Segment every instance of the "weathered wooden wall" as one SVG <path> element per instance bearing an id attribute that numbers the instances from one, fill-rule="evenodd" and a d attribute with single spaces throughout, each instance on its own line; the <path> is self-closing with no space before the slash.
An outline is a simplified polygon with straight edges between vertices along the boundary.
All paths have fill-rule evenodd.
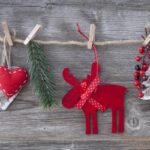
<path id="1" fill-rule="evenodd" d="M 64 109 L 61 105 L 61 100 L 63 96 L 70 87 L 62 78 L 61 73 L 64 67 L 71 67 L 73 72 L 80 79 L 88 73 L 93 54 L 85 47 L 75 46 L 61 46 L 53 45 L 44 47 L 49 60 L 52 65 L 55 76 L 55 80 L 57 87 L 57 98 L 58 106 L 50 111 L 44 111 L 38 104 L 38 100 L 34 93 L 32 86 L 29 83 L 18 96 L 16 100 L 6 112 L 0 112 L 0 149 L 5 150 L 9 149 L 16 150 L 75 150 L 103 150 L 116 149 L 120 150 L 129 149 L 150 149 L 150 101 L 139 101 L 136 96 L 137 92 L 133 87 L 133 79 L 132 74 L 135 63 L 134 58 L 137 53 L 138 45 L 110 46 L 98 47 L 99 51 L 101 67 L 101 77 L 103 82 L 108 83 L 116 83 L 124 85 L 128 88 L 125 101 L 126 105 L 126 109 L 125 134 L 111 134 L 111 117 L 110 110 L 103 114 L 99 112 L 99 135 L 94 135 L 86 136 L 84 133 L 84 120 L 82 112 L 75 109 L 70 110 Z M 140 35 L 143 34 L 144 26 L 150 22 L 150 0 L 63 0 L 0 0 L 0 21 L 7 20 L 10 27 L 15 29 L 18 37 L 25 38 L 37 22 L 43 25 L 43 30 L 37 37 L 37 39 L 71 40 L 83 40 L 75 30 L 75 25 L 78 21 L 85 32 L 88 33 L 90 23 L 95 23 L 97 27 L 96 34 L 96 40 L 103 40 L 128 39 L 140 39 Z M 25 46 L 19 44 L 15 44 L 12 50 L 12 65 L 27 66 L 27 51 Z M 2 30 L 0 30 L 0 35 L 2 35 Z"/>

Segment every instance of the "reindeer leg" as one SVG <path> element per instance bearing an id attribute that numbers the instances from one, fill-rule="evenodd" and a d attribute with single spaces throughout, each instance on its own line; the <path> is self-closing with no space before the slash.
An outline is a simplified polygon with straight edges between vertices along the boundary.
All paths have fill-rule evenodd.
<path id="1" fill-rule="evenodd" d="M 112 110 L 112 133 L 116 133 L 117 125 L 117 110 L 113 109 Z"/>
<path id="2" fill-rule="evenodd" d="M 91 134 L 90 120 L 91 114 L 88 112 L 84 112 L 85 116 L 86 124 L 86 134 Z"/>
<path id="3" fill-rule="evenodd" d="M 98 128 L 97 115 L 97 110 L 96 110 L 92 112 L 92 122 L 93 130 L 93 134 L 98 134 Z"/>
<path id="4" fill-rule="evenodd" d="M 119 110 L 119 127 L 118 132 L 120 132 L 120 133 L 124 132 L 124 110 Z"/>

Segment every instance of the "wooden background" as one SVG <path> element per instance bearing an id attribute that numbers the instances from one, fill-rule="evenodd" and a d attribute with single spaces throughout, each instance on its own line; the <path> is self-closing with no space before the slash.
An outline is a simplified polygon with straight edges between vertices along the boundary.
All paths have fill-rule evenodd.
<path id="1" fill-rule="evenodd" d="M 133 87 L 133 79 L 132 74 L 135 63 L 134 59 L 137 54 L 139 45 L 130 44 L 132 45 L 110 46 L 98 47 L 101 67 L 101 78 L 104 83 L 116 83 L 126 86 L 128 89 L 125 100 L 126 107 L 125 134 L 111 134 L 111 115 L 109 110 L 105 113 L 99 113 L 99 135 L 92 135 L 88 136 L 84 134 L 85 128 L 83 113 L 75 109 L 68 110 L 62 107 L 61 100 L 64 95 L 70 87 L 63 79 L 61 74 L 64 67 L 68 67 L 72 68 L 72 72 L 81 80 L 89 71 L 93 55 L 86 47 L 74 46 L 60 46 L 56 45 L 44 46 L 45 51 L 52 66 L 52 70 L 55 76 L 55 80 L 57 87 L 57 101 L 58 105 L 50 111 L 43 110 L 38 104 L 38 98 L 34 95 L 34 91 L 30 83 L 25 87 L 11 106 L 8 111 L 0 112 L 0 150 L 6 150 L 10 149 L 15 150 L 96 150 L 112 150 L 116 149 L 120 150 L 137 149 L 143 150 L 150 149 L 150 101 L 141 101 L 137 99 L 137 92 Z M 17 33 L 17 37 L 25 38 L 37 22 L 43 25 L 43 29 L 35 39 L 50 40 L 60 40 L 64 41 L 71 40 L 83 40 L 75 30 L 76 22 L 79 22 L 83 30 L 88 34 L 90 24 L 95 23 L 97 27 L 96 32 L 96 39 L 99 41 L 125 39 L 140 39 L 141 34 L 143 34 L 144 28 L 150 21 L 150 0 L 63 0 L 4 0 L 0 0 L 0 21 L 7 20 L 11 29 L 15 29 Z M 27 66 L 27 47 L 21 44 L 15 44 L 12 50 L 12 65 Z M 0 35 L 3 35 L 1 28 Z"/>

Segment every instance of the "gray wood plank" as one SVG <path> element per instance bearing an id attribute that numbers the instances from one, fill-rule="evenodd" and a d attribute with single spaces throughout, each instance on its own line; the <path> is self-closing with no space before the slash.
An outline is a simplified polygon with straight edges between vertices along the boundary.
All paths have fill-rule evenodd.
<path id="1" fill-rule="evenodd" d="M 20 150 L 20 149 L 27 150 L 49 149 L 54 150 L 85 150 L 92 150 L 135 149 L 150 149 L 150 120 L 150 102 L 142 101 L 138 100 L 136 95 L 137 93 L 133 86 L 133 79 L 132 74 L 135 63 L 134 58 L 138 53 L 138 49 L 139 45 L 133 45 L 109 46 L 98 47 L 101 67 L 101 78 L 103 83 L 109 83 L 125 85 L 128 89 L 125 100 L 126 109 L 125 134 L 111 134 L 111 114 L 109 110 L 105 113 L 99 113 L 99 135 L 94 135 L 86 136 L 84 133 L 85 128 L 84 119 L 82 112 L 75 109 L 67 110 L 61 106 L 61 100 L 64 94 L 71 88 L 63 79 L 61 74 L 64 67 L 70 67 L 75 76 L 82 80 L 90 70 L 90 65 L 94 55 L 86 47 L 74 46 L 60 46 L 56 45 L 44 46 L 45 52 L 52 66 L 52 70 L 54 74 L 57 87 L 57 94 L 56 99 L 58 104 L 49 111 L 42 109 L 38 104 L 38 99 L 34 94 L 34 90 L 30 83 L 25 87 L 11 106 L 7 112 L 0 112 L 0 149 L 7 150 L 7 149 Z M 150 1 L 146 0 L 135 0 L 131 1 L 127 0 L 68 0 L 30 0 L 26 1 L 20 0 L 0 0 L 0 22 L 4 20 L 8 21 L 10 28 L 15 29 L 17 33 L 17 37 L 25 38 L 37 22 L 43 25 L 43 30 L 37 35 L 36 39 L 50 40 L 60 40 L 64 41 L 71 40 L 77 40 L 84 41 L 75 30 L 76 23 L 79 22 L 84 32 L 88 35 L 90 23 L 95 23 L 97 27 L 96 32 L 96 39 L 100 41 L 122 39 L 139 39 L 144 30 L 144 26 L 149 23 L 150 9 Z M 25 45 L 15 44 L 12 50 L 12 64 L 16 66 L 24 66 L 28 67 L 27 62 L 27 51 Z M 2 31 L 0 28 L 0 35 L 3 35 Z"/>

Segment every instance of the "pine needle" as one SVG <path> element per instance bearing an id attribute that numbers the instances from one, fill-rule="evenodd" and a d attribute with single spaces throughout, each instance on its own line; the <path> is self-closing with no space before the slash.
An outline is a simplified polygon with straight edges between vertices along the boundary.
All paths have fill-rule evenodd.
<path id="1" fill-rule="evenodd" d="M 55 86 L 53 78 L 52 72 L 50 69 L 50 64 L 49 64 L 47 59 L 44 54 L 44 52 L 42 48 L 38 43 L 31 41 L 30 42 L 28 45 L 28 49 L 29 61 L 28 59 L 29 67 L 29 71 L 31 83 L 34 85 L 35 92 L 38 97 L 39 97 L 40 103 L 44 108 L 48 108 L 55 103 Z"/>

